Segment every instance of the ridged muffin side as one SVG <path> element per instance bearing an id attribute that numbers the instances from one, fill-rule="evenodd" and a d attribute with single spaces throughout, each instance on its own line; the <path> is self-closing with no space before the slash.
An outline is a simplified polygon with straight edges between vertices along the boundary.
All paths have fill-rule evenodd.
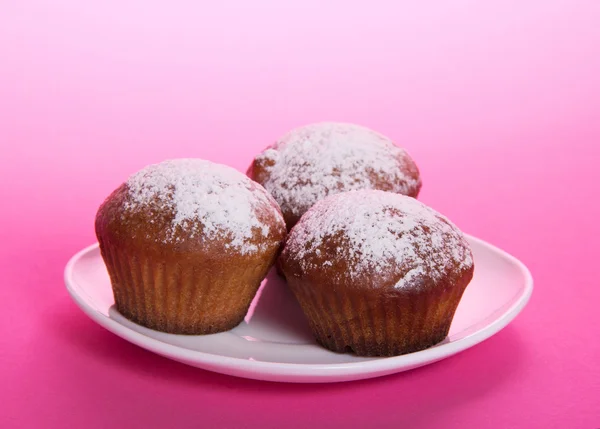
<path id="1" fill-rule="evenodd" d="M 460 284 L 452 284 L 415 292 L 381 293 L 366 291 L 340 291 L 332 284 L 321 283 L 314 285 L 292 277 L 288 277 L 288 284 L 302 308 L 314 335 L 319 344 L 333 351 L 343 353 L 352 352 L 360 356 L 394 356 L 422 350 L 439 343 L 447 337 L 456 309 L 470 278 L 468 274 L 462 277 Z"/>

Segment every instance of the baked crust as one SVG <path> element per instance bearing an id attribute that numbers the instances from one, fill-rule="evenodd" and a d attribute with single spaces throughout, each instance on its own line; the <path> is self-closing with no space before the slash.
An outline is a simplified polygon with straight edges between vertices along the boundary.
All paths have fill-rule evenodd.
<path id="1" fill-rule="evenodd" d="M 262 185 L 271 193 L 280 206 L 288 228 L 291 229 L 308 209 L 318 201 L 332 194 L 359 189 L 374 189 L 398 193 L 414 197 L 418 196 L 422 183 L 417 166 L 407 152 L 386 137 L 369 129 L 353 124 L 324 122 L 309 125 L 292 130 L 255 157 L 247 172 L 248 176 Z"/>

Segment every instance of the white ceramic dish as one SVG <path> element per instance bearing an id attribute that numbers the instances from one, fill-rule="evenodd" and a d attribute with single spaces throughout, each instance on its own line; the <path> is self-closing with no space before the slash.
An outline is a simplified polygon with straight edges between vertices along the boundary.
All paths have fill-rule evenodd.
<path id="1" fill-rule="evenodd" d="M 407 370 L 440 360 L 471 347 L 495 334 L 508 324 L 524 307 L 532 294 L 533 282 L 528 269 L 518 260 L 501 250 L 479 239 L 468 237 L 473 249 L 475 264 L 475 274 L 459 305 L 448 337 L 442 343 L 425 350 L 397 357 L 383 358 L 362 358 L 348 354 L 337 354 L 324 349 L 314 341 L 301 311 L 282 280 L 273 272 L 267 277 L 252 305 L 245 322 L 228 332 L 205 336 L 186 336 L 167 334 L 151 330 L 130 322 L 115 310 L 109 278 L 100 254 L 97 244 L 84 249 L 72 257 L 65 269 L 65 280 L 68 291 L 79 307 L 94 321 L 124 339 L 153 352 L 180 362 L 208 370 L 240 377 L 274 381 L 297 382 L 330 382 L 354 380 L 375 377 Z"/>

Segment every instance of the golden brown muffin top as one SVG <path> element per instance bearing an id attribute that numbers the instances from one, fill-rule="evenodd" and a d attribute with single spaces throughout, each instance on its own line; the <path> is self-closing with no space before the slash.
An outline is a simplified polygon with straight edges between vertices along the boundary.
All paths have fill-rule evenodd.
<path id="1" fill-rule="evenodd" d="M 175 159 L 148 166 L 133 175 L 107 198 L 98 211 L 96 222 L 97 234 L 102 233 L 124 245 L 150 246 L 162 248 L 168 247 L 184 251 L 198 249 L 230 252 L 243 255 L 255 253 L 280 243 L 285 235 L 285 225 L 278 205 L 264 188 L 233 168 L 199 159 Z"/>
<path id="2" fill-rule="evenodd" d="M 334 195 L 320 201 L 307 211 L 291 231 L 281 256 L 281 265 L 286 277 L 292 276 L 304 279 L 313 284 L 341 285 L 345 287 L 405 289 L 427 287 L 440 283 L 447 283 L 448 277 L 457 278 L 472 268 L 473 262 L 470 248 L 462 232 L 445 217 L 413 198 L 393 193 L 375 190 L 359 190 Z"/>
<path id="3" fill-rule="evenodd" d="M 365 127 L 346 123 L 321 122 L 309 125 L 292 130 L 256 157 L 248 172 L 252 178 L 263 185 L 273 196 L 280 206 L 289 229 L 315 203 L 331 194 L 358 189 L 376 189 L 399 193 L 416 197 L 421 187 L 421 181 L 417 166 L 405 150 L 397 146 L 388 138 Z"/>

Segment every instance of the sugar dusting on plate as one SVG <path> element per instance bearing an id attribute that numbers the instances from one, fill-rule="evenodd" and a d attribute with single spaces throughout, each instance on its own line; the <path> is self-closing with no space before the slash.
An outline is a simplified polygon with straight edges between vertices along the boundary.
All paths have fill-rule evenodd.
<path id="1" fill-rule="evenodd" d="M 404 273 L 395 286 L 399 289 L 407 287 L 423 276 L 436 280 L 445 275 L 447 271 L 458 264 L 460 270 L 470 268 L 473 263 L 471 251 L 462 232 L 444 216 L 413 198 L 393 193 L 375 190 L 361 190 L 333 195 L 315 204 L 292 230 L 284 251 L 298 261 L 303 270 L 316 269 L 312 255 L 318 255 L 321 266 L 328 267 L 334 265 L 332 261 L 339 260 L 348 261 L 349 276 L 354 277 L 370 273 L 384 273 L 392 265 L 403 268 Z M 321 249 L 328 249 L 323 243 L 330 243 L 332 239 L 344 243 L 323 256 Z M 327 258 L 323 264 L 322 257 Z"/>
<path id="2" fill-rule="evenodd" d="M 377 189 L 376 182 L 385 182 L 389 187 L 388 191 L 404 194 L 411 194 L 421 186 L 417 168 L 405 150 L 397 146 L 388 138 L 362 126 L 345 123 L 321 122 L 294 129 L 277 141 L 273 146 L 257 156 L 254 160 L 268 171 L 268 176 L 262 184 L 273 196 L 284 211 L 300 216 L 318 201 L 333 193 L 359 189 Z"/>
<path id="3" fill-rule="evenodd" d="M 193 237 L 194 231 L 201 224 L 203 235 L 213 236 L 222 235 L 229 237 L 226 247 L 231 247 L 243 253 L 253 253 L 258 250 L 258 246 L 249 242 L 257 230 L 265 238 L 269 233 L 269 225 L 259 219 L 258 212 L 268 210 L 283 223 L 275 202 L 265 189 L 233 168 L 199 159 L 175 159 L 148 166 L 133 175 L 127 180 L 128 198 L 125 204 L 125 211 L 134 211 L 149 206 L 159 210 L 166 210 L 173 213 L 172 225 L 166 236 L 168 240 L 177 240 L 176 227 L 191 228 Z"/>

